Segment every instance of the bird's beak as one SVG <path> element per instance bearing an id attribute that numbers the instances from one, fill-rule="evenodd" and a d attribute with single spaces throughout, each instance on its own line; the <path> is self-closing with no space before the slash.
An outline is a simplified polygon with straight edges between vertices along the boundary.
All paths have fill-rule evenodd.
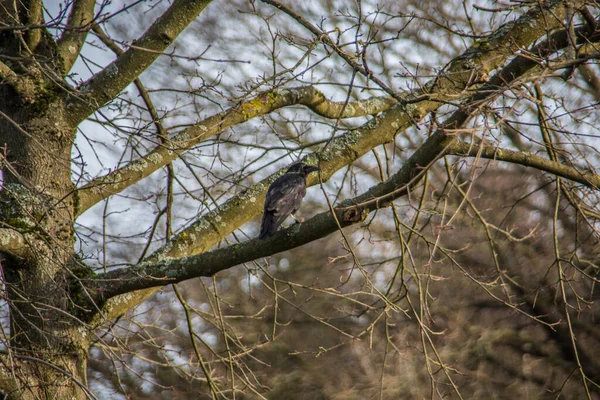
<path id="1" fill-rule="evenodd" d="M 307 166 L 306 169 L 306 173 L 308 174 L 315 171 L 319 171 L 320 169 L 319 167 L 313 166 Z"/>

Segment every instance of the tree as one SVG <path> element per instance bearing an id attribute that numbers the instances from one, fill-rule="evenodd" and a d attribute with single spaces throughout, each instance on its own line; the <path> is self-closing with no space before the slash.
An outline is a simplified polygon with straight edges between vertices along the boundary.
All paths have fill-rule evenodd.
<path id="1" fill-rule="evenodd" d="M 366 359 L 362 375 L 339 380 L 357 396 L 485 397 L 512 378 L 520 382 L 506 396 L 532 391 L 575 398 L 600 395 L 599 330 L 593 323 L 598 307 L 598 151 L 598 3 L 591 1 L 548 1 L 485 5 L 457 1 L 435 6 L 426 2 L 352 3 L 295 4 L 268 0 L 235 4 L 194 0 L 116 5 L 88 0 L 67 1 L 59 9 L 40 0 L 0 1 L 0 136 L 3 182 L 0 197 L 0 248 L 6 309 L 0 387 L 9 398 L 94 398 L 87 366 L 113 380 L 113 388 L 131 397 L 145 379 L 176 394 L 181 382 L 192 382 L 194 392 L 213 397 L 325 398 L 342 389 L 305 369 L 286 377 L 291 365 L 316 365 L 300 356 L 318 348 L 320 357 L 354 345 L 358 349 L 323 361 L 334 369 L 342 356 L 354 365 Z M 315 188 L 302 209 L 313 216 L 260 242 L 255 236 L 267 186 L 297 158 L 321 168 L 307 183 Z M 181 308 L 191 355 L 185 359 L 168 338 L 177 325 L 166 315 L 149 329 L 145 319 L 170 306 L 155 299 L 145 316 L 132 315 L 145 300 L 169 284 Z M 163 371 L 150 380 L 132 361 L 145 345 L 155 346 L 146 360 Z M 96 361 L 110 356 L 138 376 L 129 380 Z M 238 305 L 241 278 L 249 287 L 241 315 L 224 309 L 228 299 Z M 273 358 L 281 373 L 261 381 L 261 357 Z M 298 352 L 303 339 L 323 330 L 337 334 Z M 341 269 L 328 275 L 313 266 L 327 258 Z M 390 370 L 389 359 L 410 360 L 402 371 Z M 349 387 L 362 379 L 380 381 L 363 389 Z M 300 317 L 308 321 L 304 328 L 284 326 Z M 191 282 L 180 290 L 176 284 L 199 277 L 214 278 Z M 361 344 L 369 342 L 375 358 L 370 360 Z M 129 329 L 135 339 L 118 350 Z M 304 277 L 293 276 L 300 267 L 312 266 Z M 308 245 L 311 253 L 294 252 L 277 254 Z M 484 377 L 477 386 L 463 375 Z M 420 351 L 408 356 L 403 342 Z"/>

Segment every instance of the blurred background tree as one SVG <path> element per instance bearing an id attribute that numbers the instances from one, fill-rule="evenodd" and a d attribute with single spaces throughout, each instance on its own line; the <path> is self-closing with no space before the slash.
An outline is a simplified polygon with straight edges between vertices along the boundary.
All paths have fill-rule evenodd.
<path id="1" fill-rule="evenodd" d="M 598 278 L 600 271 L 598 173 L 600 82 L 598 75 L 600 6 L 594 1 L 328 1 L 93 1 L 0 0 L 0 133 L 2 180 L 0 195 L 0 248 L 3 286 L 0 387 L 6 398 L 340 399 L 457 398 L 600 399 L 600 344 Z M 256 240 L 266 187 L 297 159 L 320 167 L 301 209 L 303 224 L 288 224 L 267 241 Z"/>

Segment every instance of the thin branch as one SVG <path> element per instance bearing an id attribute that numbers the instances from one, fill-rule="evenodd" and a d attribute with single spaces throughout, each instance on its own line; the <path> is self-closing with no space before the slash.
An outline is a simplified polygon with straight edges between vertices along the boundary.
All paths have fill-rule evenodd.
<path id="1" fill-rule="evenodd" d="M 302 25 L 312 33 L 322 42 L 333 49 L 346 63 L 352 67 L 354 71 L 357 71 L 367 79 L 373 82 L 386 92 L 390 96 L 405 106 L 405 99 L 401 97 L 398 93 L 393 90 L 364 66 L 357 62 L 357 57 L 347 53 L 342 49 L 331 39 L 327 33 L 323 32 L 317 27 L 312 24 L 306 19 L 285 5 L 277 1 L 271 0 L 261 0 L 262 2 L 273 6 L 285 13 Z M 416 121 L 412 121 L 416 126 Z"/>
<path id="2" fill-rule="evenodd" d="M 151 117 L 155 127 L 160 137 L 166 138 L 168 135 L 162 124 L 161 124 L 159 116 L 155 108 L 148 92 L 139 77 L 136 77 L 134 82 L 142 98 Z M 124 52 L 115 42 L 108 37 L 100 25 L 94 23 L 91 28 L 102 42 L 104 44 L 118 56 L 122 55 Z"/>

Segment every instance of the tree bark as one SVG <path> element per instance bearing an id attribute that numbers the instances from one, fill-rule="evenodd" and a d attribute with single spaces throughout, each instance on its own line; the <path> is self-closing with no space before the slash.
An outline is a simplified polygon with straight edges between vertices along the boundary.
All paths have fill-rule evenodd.
<path id="1" fill-rule="evenodd" d="M 11 319 L 10 343 L 13 353 L 6 356 L 5 363 L 11 366 L 13 388 L 5 393 L 15 398 L 85 398 L 85 394 L 75 381 L 85 385 L 86 356 L 89 342 L 85 326 L 77 321 L 68 283 L 77 266 L 74 251 L 74 205 L 68 194 L 74 190 L 70 175 L 71 146 L 75 130 L 62 119 L 64 112 L 60 102 L 49 104 L 40 110 L 40 101 L 29 106 L 23 105 L 16 111 L 7 107 L 0 107 L 3 116 L 0 120 L 0 140 L 8 150 L 7 162 L 12 166 L 5 174 L 5 183 L 0 195 L 0 212 L 3 221 L 18 230 L 29 247 L 22 257 L 9 256 L 2 260 L 2 266 Z M 13 95 L 13 104 L 23 100 Z"/>

